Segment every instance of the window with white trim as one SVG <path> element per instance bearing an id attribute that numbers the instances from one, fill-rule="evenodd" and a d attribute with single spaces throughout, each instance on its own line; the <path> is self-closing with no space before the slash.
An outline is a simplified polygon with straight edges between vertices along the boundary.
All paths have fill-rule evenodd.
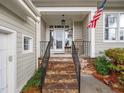
<path id="1" fill-rule="evenodd" d="M 32 37 L 24 35 L 23 36 L 23 51 L 24 53 L 28 53 L 33 51 L 33 41 Z"/>
<path id="2" fill-rule="evenodd" d="M 104 40 L 111 41 L 124 41 L 124 13 L 106 13 L 105 16 L 104 22 L 105 20 L 104 24 L 105 22 L 104 27 Z"/>

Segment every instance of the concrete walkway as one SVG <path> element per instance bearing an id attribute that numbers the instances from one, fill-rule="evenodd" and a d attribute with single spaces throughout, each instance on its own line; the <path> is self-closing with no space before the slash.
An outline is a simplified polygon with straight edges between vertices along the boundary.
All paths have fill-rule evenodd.
<path id="1" fill-rule="evenodd" d="M 85 75 L 81 77 L 81 93 L 116 93 L 112 91 L 108 86 L 96 79 L 91 75 Z"/>

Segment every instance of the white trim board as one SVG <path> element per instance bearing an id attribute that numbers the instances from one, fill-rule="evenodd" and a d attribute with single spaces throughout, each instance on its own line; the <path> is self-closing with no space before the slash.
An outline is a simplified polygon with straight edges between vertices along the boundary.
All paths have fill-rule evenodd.
<path id="1" fill-rule="evenodd" d="M 97 8 L 95 7 L 37 7 L 37 9 L 41 12 L 72 12 L 70 11 L 75 12 L 73 11 L 78 12 L 84 11 L 85 12 L 92 11 L 96 11 Z"/>
<path id="2" fill-rule="evenodd" d="M 8 58 L 7 62 L 8 66 L 7 75 L 8 75 L 7 79 L 8 85 L 8 92 L 6 93 L 16 93 L 16 81 L 17 83 L 16 78 L 17 80 L 16 75 L 17 77 L 16 72 L 16 61 L 17 63 L 16 59 L 17 61 L 16 52 L 16 31 L 15 31 L 11 29 L 6 27 L 0 26 L 0 33 L 3 33 L 7 35 L 8 39 L 8 46 L 9 44 L 8 50 L 8 54 L 7 52 Z"/>
<path id="3" fill-rule="evenodd" d="M 90 54 L 91 58 L 95 58 L 95 30 L 97 29 L 93 28 L 90 28 L 90 37 L 91 41 L 90 39 L 91 43 L 91 49 Z M 94 12 L 91 12 L 91 14 L 89 18 L 92 19 L 94 15 Z"/>

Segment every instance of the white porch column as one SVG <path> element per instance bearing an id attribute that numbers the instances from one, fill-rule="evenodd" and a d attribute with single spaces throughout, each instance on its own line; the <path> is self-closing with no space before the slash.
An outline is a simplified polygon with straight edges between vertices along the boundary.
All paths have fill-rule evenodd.
<path id="1" fill-rule="evenodd" d="M 90 48 L 91 46 L 90 55 L 91 58 L 95 58 L 95 28 L 91 28 L 90 31 L 91 34 L 90 35 L 91 39 L 90 37 L 91 41 L 90 39 L 91 43 L 91 44 Z M 91 11 L 90 17 L 90 21 L 92 19 L 95 13 L 95 11 Z"/>
<path id="2" fill-rule="evenodd" d="M 75 32 L 75 28 L 74 19 L 73 21 L 73 42 L 75 39 L 75 34 L 74 36 Z"/>
<path id="3" fill-rule="evenodd" d="M 41 20 L 39 16 L 38 18 L 39 22 L 36 22 L 36 59 L 37 63 L 36 64 L 36 68 L 38 68 L 38 59 L 40 56 L 40 47 L 41 35 Z"/>

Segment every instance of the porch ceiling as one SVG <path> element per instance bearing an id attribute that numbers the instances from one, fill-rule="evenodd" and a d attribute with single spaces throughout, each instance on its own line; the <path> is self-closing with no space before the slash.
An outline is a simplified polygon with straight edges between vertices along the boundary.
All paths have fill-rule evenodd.
<path id="1" fill-rule="evenodd" d="M 62 17 L 63 13 L 65 15 L 64 19 L 65 17 L 66 22 L 72 23 L 74 21 L 83 21 L 84 19 L 88 14 L 88 12 L 42 12 L 41 16 L 42 14 L 42 17 L 47 24 L 49 24 L 56 21 L 57 23 L 57 21 L 60 22 L 61 22 Z"/>
<path id="2" fill-rule="evenodd" d="M 38 7 L 83 7 L 81 6 L 85 7 L 89 6 L 90 7 L 95 7 L 97 5 L 97 1 L 100 1 L 98 0 L 32 0 L 33 3 Z M 108 4 L 107 2 L 107 7 L 124 7 L 124 0 L 107 0 Z"/>

